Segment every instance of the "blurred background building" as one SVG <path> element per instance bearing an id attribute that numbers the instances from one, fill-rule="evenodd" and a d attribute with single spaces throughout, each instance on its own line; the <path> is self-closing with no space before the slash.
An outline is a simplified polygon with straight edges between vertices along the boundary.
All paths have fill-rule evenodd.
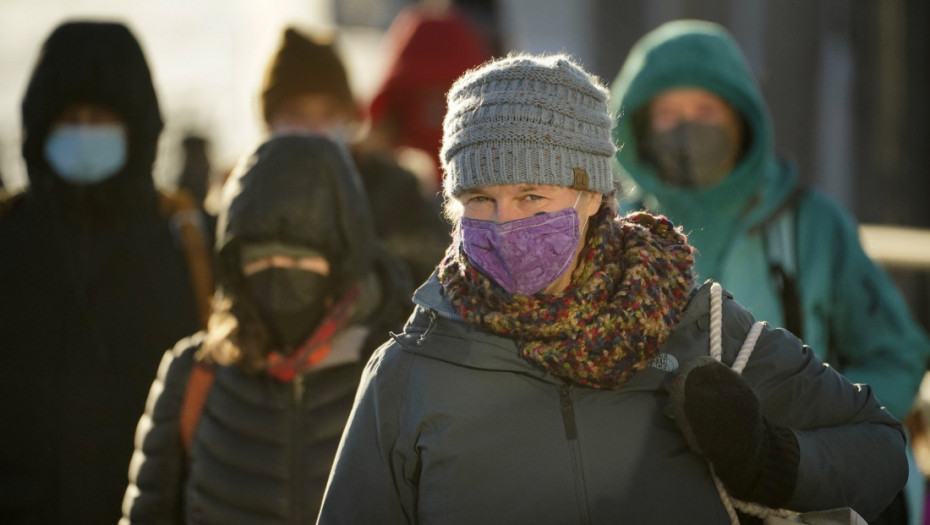
<path id="1" fill-rule="evenodd" d="M 456 0 L 483 25 L 501 50 L 567 51 L 610 84 L 633 43 L 647 31 L 673 18 L 702 18 L 728 26 L 745 50 L 773 113 L 778 149 L 797 163 L 803 180 L 832 194 L 849 207 L 861 222 L 930 228 L 930 33 L 930 4 L 923 0 Z M 0 176 L 8 189 L 22 187 L 27 181 L 19 152 L 21 138 L 19 105 L 41 43 L 60 21 L 71 18 L 117 19 L 128 23 L 144 47 L 153 73 L 166 124 L 155 175 L 160 186 L 172 186 L 181 169 L 183 136 L 197 134 L 211 143 L 212 166 L 225 171 L 263 135 L 258 99 L 263 70 L 286 23 L 312 30 L 335 30 L 339 47 L 348 63 L 352 86 L 365 104 L 383 74 L 380 39 L 393 18 L 409 0 L 2 0 L 0 12 Z M 930 273 L 910 267 L 889 268 L 923 324 L 930 329 Z"/>

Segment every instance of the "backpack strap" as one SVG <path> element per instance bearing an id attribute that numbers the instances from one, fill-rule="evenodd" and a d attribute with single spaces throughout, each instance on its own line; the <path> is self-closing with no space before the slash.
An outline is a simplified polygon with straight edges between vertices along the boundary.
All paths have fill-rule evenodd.
<path id="1" fill-rule="evenodd" d="M 159 207 L 163 216 L 169 219 L 179 245 L 185 257 L 190 277 L 201 327 L 206 328 L 210 313 L 214 284 L 210 250 L 205 239 L 203 221 L 199 211 L 189 193 L 184 190 L 178 190 L 172 194 L 159 191 Z"/>
<path id="2" fill-rule="evenodd" d="M 770 274 L 778 293 L 783 315 L 784 327 L 801 339 L 804 334 L 804 320 L 799 279 L 800 268 L 798 249 L 798 224 L 799 202 L 808 191 L 806 187 L 800 186 L 793 190 L 783 202 L 765 219 L 751 229 L 749 233 L 762 232 Z"/>
<path id="3" fill-rule="evenodd" d="M 214 367 L 203 361 L 196 361 L 190 373 L 184 395 L 179 422 L 179 429 L 185 454 L 189 457 L 194 434 L 209 392 L 214 381 Z"/>

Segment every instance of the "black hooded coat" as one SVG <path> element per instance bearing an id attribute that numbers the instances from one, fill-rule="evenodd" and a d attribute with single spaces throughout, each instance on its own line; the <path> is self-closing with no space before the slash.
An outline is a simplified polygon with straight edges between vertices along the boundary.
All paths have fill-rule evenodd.
<path id="1" fill-rule="evenodd" d="M 217 292 L 230 301 L 241 331 L 250 331 L 248 324 L 262 322 L 243 313 L 251 298 L 241 272 L 240 247 L 246 243 L 278 243 L 315 249 L 329 262 L 333 297 L 339 297 L 359 282 L 366 283 L 352 318 L 332 336 L 328 358 L 285 382 L 262 371 L 250 372 L 235 364 L 213 365 L 213 380 L 201 410 L 187 451 L 181 435 L 180 421 L 185 410 L 189 378 L 205 342 L 203 332 L 182 341 L 165 355 L 143 415 L 124 505 L 121 525 L 159 523 L 242 524 L 311 524 L 315 521 L 332 462 L 354 398 L 362 370 L 371 352 L 401 326 L 412 310 L 412 286 L 407 267 L 378 243 L 363 187 L 346 150 L 322 137 L 292 135 L 276 137 L 263 144 L 226 182 L 217 235 Z M 210 330 L 223 324 L 211 321 Z"/>
<path id="2" fill-rule="evenodd" d="M 113 23 L 68 22 L 58 27 L 44 43 L 21 106 L 25 139 L 22 148 L 30 183 L 27 190 L 6 201 L 0 221 L 0 523 L 115 523 L 118 519 L 136 423 L 161 355 L 181 337 L 197 329 L 198 321 L 186 263 L 167 219 L 161 216 L 151 172 L 162 122 L 150 73 L 140 46 L 126 26 Z M 74 104 L 98 105 L 114 111 L 126 126 L 128 150 L 124 167 L 111 178 L 89 186 L 73 186 L 60 179 L 45 160 L 43 148 L 53 124 L 64 109 Z"/>

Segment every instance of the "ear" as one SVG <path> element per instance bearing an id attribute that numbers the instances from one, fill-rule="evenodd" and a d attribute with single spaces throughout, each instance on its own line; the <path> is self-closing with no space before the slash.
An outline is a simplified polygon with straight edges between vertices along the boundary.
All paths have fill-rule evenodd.
<path id="1" fill-rule="evenodd" d="M 591 197 L 587 199 L 581 210 L 579 210 L 582 217 L 590 217 L 597 213 L 601 206 L 603 198 L 603 195 L 599 193 L 585 191 Z"/>

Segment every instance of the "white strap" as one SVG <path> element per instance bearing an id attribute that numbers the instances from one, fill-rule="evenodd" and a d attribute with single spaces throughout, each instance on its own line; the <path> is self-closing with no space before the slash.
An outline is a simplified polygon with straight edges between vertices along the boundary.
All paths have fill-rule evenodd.
<path id="1" fill-rule="evenodd" d="M 746 513 L 763 519 L 772 516 L 787 518 L 796 517 L 798 513 L 782 509 L 773 509 L 759 504 L 738 500 L 730 497 L 722 482 L 714 472 L 713 465 L 709 464 L 712 477 L 722 502 L 733 525 L 740 525 L 736 509 Z M 722 363 L 722 287 L 718 282 L 712 282 L 710 292 L 710 356 Z M 738 374 L 741 374 L 747 363 L 764 326 L 763 322 L 757 321 L 752 326 L 731 368 Z"/>
<path id="2" fill-rule="evenodd" d="M 710 356 L 722 363 L 722 287 L 718 282 L 712 282 L 710 293 Z M 752 326 L 731 368 L 740 375 L 747 364 L 764 326 L 763 322 L 757 321 Z"/>
<path id="3" fill-rule="evenodd" d="M 733 370 L 737 373 L 741 374 L 747 363 L 764 326 L 764 323 L 757 321 L 752 326 L 731 368 Z"/>
<path id="4" fill-rule="evenodd" d="M 710 356 L 718 361 L 722 361 L 722 287 L 718 282 L 711 283 L 710 295 Z"/>

